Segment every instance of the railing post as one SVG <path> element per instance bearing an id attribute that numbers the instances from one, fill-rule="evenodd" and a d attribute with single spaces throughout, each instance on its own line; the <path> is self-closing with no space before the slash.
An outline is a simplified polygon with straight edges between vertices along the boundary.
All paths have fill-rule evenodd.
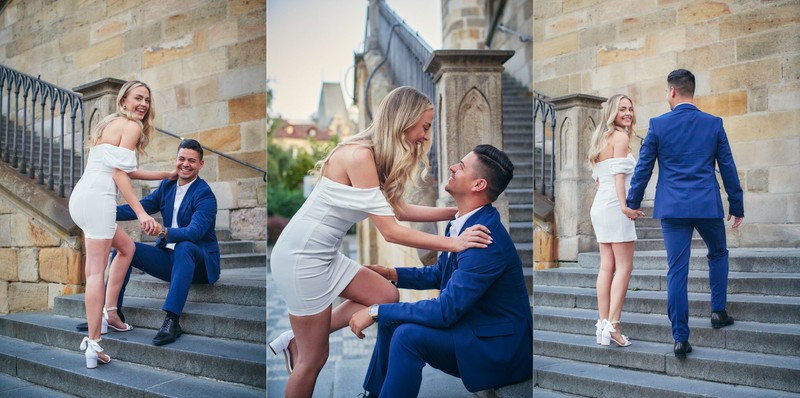
<path id="1" fill-rule="evenodd" d="M 558 259 L 562 261 L 577 261 L 577 253 L 595 250 L 597 246 L 590 218 L 590 211 L 595 192 L 595 187 L 591 177 L 592 172 L 586 159 L 592 133 L 601 116 L 601 104 L 607 99 L 589 95 L 577 94 L 556 98 L 551 100 L 555 107 L 559 129 L 553 134 L 556 142 L 555 187 L 555 218 L 557 234 Z"/>
<path id="2" fill-rule="evenodd" d="M 116 111 L 116 97 L 121 87 L 125 84 L 124 80 L 113 78 L 104 78 L 73 88 L 73 91 L 81 94 L 84 105 L 83 110 L 84 125 L 86 129 L 86 133 L 90 138 L 83 140 L 82 146 L 85 154 L 91 140 L 90 136 L 92 127 L 106 116 Z"/>
<path id="3" fill-rule="evenodd" d="M 439 137 L 437 141 L 438 166 L 437 175 L 439 182 L 446 182 L 450 175 L 449 166 L 458 162 L 478 144 L 490 144 L 503 150 L 502 119 L 502 81 L 503 63 L 513 56 L 514 51 L 498 50 L 436 50 L 425 65 L 425 72 L 432 74 L 436 88 L 437 118 Z M 448 193 L 444 191 L 445 183 L 439 183 L 437 206 L 453 206 L 454 202 Z M 501 213 L 504 223 L 508 224 L 508 201 L 505 193 L 496 201 L 495 205 Z"/>

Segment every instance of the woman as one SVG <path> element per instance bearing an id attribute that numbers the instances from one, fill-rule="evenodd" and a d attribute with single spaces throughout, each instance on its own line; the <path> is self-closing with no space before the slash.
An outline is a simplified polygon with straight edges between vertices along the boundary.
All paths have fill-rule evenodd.
<path id="1" fill-rule="evenodd" d="M 609 345 L 611 341 L 621 347 L 631 346 L 630 340 L 621 333 L 619 325 L 623 306 L 633 266 L 634 243 L 637 239 L 633 220 L 623 213 L 628 210 L 625 200 L 636 161 L 631 153 L 629 145 L 636 120 L 632 103 L 629 97 L 622 95 L 614 95 L 604 105 L 602 118 L 592 137 L 588 157 L 589 162 L 593 169 L 593 178 L 596 182 L 597 192 L 590 213 L 592 222 L 600 249 L 600 268 L 596 283 L 599 318 L 596 324 L 596 340 L 598 344 Z"/>
<path id="2" fill-rule="evenodd" d="M 342 142 L 317 164 L 319 182 L 312 193 L 284 230 L 272 251 L 271 264 L 273 277 L 287 304 L 292 330 L 285 332 L 269 345 L 274 353 L 284 352 L 290 376 L 285 392 L 286 397 L 311 397 L 318 374 L 328 358 L 328 334 L 347 325 L 353 313 L 372 304 L 398 301 L 398 290 L 385 278 L 337 252 L 343 237 L 353 224 L 368 217 L 387 241 L 417 248 L 456 252 L 475 247 L 484 248 L 492 241 L 485 226 L 474 226 L 456 238 L 428 234 L 399 225 L 395 219 L 419 222 L 453 220 L 457 208 L 437 208 L 407 204 L 402 199 L 408 183 L 413 183 L 428 170 L 427 155 L 430 146 L 429 135 L 434 113 L 431 101 L 420 92 L 410 87 L 400 87 L 389 93 L 379 105 L 374 121 L 366 130 Z M 333 309 L 331 304 L 338 295 L 345 298 L 345 302 Z"/>
<path id="3" fill-rule="evenodd" d="M 130 325 L 123 323 L 116 312 L 116 307 L 104 308 L 104 274 L 111 248 L 118 250 L 110 269 L 108 284 L 105 290 L 105 303 L 117 303 L 120 288 L 131 262 L 135 248 L 134 242 L 124 231 L 116 226 L 116 199 L 118 190 L 136 213 L 144 233 L 153 234 L 161 231 L 161 226 L 144 211 L 131 185 L 131 178 L 146 180 L 175 179 L 178 172 L 162 172 L 138 170 L 135 150 L 141 154 L 148 144 L 153 129 L 152 121 L 155 116 L 149 87 L 140 81 L 129 81 L 122 86 L 117 97 L 116 112 L 106 117 L 92 130 L 92 142 L 85 170 L 70 196 L 69 209 L 71 217 L 84 233 L 86 253 L 86 276 L 85 303 L 88 326 L 88 337 L 84 337 L 80 347 L 85 353 L 87 368 L 95 368 L 98 362 L 106 364 L 112 359 L 105 354 L 99 344 L 101 334 L 106 325 L 117 331 L 127 331 L 133 329 Z"/>

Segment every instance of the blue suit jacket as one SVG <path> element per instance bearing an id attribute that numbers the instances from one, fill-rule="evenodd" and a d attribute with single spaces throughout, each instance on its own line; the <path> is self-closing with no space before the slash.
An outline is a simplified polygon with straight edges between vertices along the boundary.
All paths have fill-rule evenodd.
<path id="1" fill-rule="evenodd" d="M 168 229 L 167 240 L 159 239 L 157 245 L 162 246 L 168 243 L 178 243 L 184 241 L 189 241 L 200 247 L 204 251 L 205 267 L 210 285 L 218 280 L 220 272 L 220 252 L 216 237 L 215 226 L 217 207 L 216 199 L 209 185 L 203 180 L 198 177 L 186 193 L 178 211 L 177 220 L 179 228 L 172 228 L 168 226 L 172 221 L 177 181 L 162 180 L 157 189 L 139 201 L 148 214 L 161 213 L 165 225 Z M 117 221 L 124 221 L 138 219 L 128 204 L 117 206 Z"/>
<path id="2" fill-rule="evenodd" d="M 399 288 L 422 289 L 437 289 L 441 291 L 438 298 L 411 303 L 381 304 L 379 310 L 379 322 L 405 323 L 409 322 L 437 328 L 446 328 L 452 331 L 460 375 L 465 386 L 471 392 L 513 383 L 532 377 L 532 318 L 529 299 L 517 251 L 494 206 L 486 205 L 468 219 L 461 231 L 475 224 L 486 225 L 492 233 L 493 243 L 484 249 L 470 249 L 457 253 L 442 253 L 436 265 L 419 268 L 397 268 Z"/>
<path id="3" fill-rule="evenodd" d="M 714 167 L 718 165 L 729 203 L 729 214 L 744 218 L 743 193 L 721 118 L 702 112 L 692 104 L 680 104 L 670 112 L 650 120 L 648 133 L 641 148 L 627 198 L 627 206 L 633 209 L 639 208 L 656 160 L 659 166 L 653 218 L 721 218 L 725 215 L 719 190 L 719 186 Z"/>

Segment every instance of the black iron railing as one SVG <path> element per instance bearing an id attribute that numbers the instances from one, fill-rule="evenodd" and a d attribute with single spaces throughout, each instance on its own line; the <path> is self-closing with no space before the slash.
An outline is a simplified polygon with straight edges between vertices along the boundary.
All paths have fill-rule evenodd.
<path id="1" fill-rule="evenodd" d="M 436 107 L 436 89 L 432 75 L 424 71 L 424 66 L 433 53 L 431 46 L 387 5 L 384 1 L 378 1 L 379 10 L 378 15 L 379 20 L 377 36 L 378 48 L 383 55 L 383 59 L 380 64 L 373 69 L 366 81 L 364 96 L 368 118 L 372 119 L 369 97 L 369 86 L 371 78 L 384 63 L 388 63 L 396 85 L 414 87 L 429 97 Z M 432 133 L 432 145 L 429 160 L 432 172 L 436 170 L 438 163 L 437 159 L 438 131 L 437 125 L 434 121 Z M 369 28 L 365 33 L 365 43 L 369 42 L 368 38 Z M 368 16 L 374 14 L 368 12 Z"/>
<path id="2" fill-rule="evenodd" d="M 58 195 L 65 198 L 67 188 L 72 189 L 83 171 L 83 157 L 84 123 L 84 113 L 83 102 L 79 94 L 10 68 L 0 65 L 0 112 L 2 116 L 0 128 L 0 148 L 3 160 L 31 178 L 36 178 L 39 185 L 47 185 L 48 189 L 54 190 L 57 183 Z M 69 117 L 69 131 L 64 124 Z M 53 171 L 56 163 L 58 167 L 57 174 Z M 36 113 L 37 105 L 40 109 L 40 114 Z"/>
<path id="3" fill-rule="evenodd" d="M 554 105 L 548 101 L 546 96 L 537 93 L 533 100 L 534 146 L 541 142 L 541 150 L 534 149 L 534 190 L 538 191 L 541 195 L 546 196 L 552 201 L 554 197 L 555 165 L 556 154 L 555 149 L 556 114 Z M 549 141 L 547 138 L 547 131 L 548 121 L 551 133 Z M 548 152 L 547 147 L 548 143 L 550 147 L 549 152 L 550 156 L 547 156 Z M 537 128 L 537 119 L 541 123 Z M 539 178 L 536 181 L 537 169 Z"/>

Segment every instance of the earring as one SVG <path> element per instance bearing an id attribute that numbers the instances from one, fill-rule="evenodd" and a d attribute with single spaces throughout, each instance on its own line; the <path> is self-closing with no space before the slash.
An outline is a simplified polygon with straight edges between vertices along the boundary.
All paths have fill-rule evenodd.
<path id="1" fill-rule="evenodd" d="M 127 110 L 126 106 L 123 105 L 122 108 L 123 110 Z"/>

